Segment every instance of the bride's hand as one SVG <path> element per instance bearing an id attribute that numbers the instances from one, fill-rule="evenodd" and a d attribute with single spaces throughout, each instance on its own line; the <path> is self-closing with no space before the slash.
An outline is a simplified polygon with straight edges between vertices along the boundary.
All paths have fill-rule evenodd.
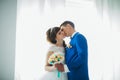
<path id="1" fill-rule="evenodd" d="M 51 67 L 52 71 L 53 71 L 57 69 L 55 66 L 53 66 Z"/>
<path id="2" fill-rule="evenodd" d="M 54 66 L 45 66 L 45 70 L 48 71 L 52 72 L 53 71 L 57 70 L 58 69 Z"/>

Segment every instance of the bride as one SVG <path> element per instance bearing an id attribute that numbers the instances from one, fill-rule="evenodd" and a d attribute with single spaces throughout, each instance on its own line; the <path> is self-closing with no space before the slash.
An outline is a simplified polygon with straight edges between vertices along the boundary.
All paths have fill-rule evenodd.
<path id="1" fill-rule="evenodd" d="M 65 36 L 63 32 L 61 32 L 59 27 L 54 27 L 49 29 L 48 29 L 46 33 L 47 37 L 47 41 L 51 43 L 51 45 L 48 50 L 48 52 L 46 57 L 46 61 L 45 70 L 48 72 L 39 80 L 68 80 L 67 76 L 67 72 L 69 72 L 69 70 L 66 64 L 65 63 L 65 58 L 63 62 L 59 64 L 51 65 L 48 61 L 51 55 L 58 53 L 59 53 L 64 56 L 65 56 L 65 53 L 64 48 L 66 47 L 65 43 L 63 39 L 65 38 Z M 58 77 L 59 68 L 61 68 L 61 64 L 63 64 L 64 67 L 62 68 L 59 74 L 59 75 Z"/>

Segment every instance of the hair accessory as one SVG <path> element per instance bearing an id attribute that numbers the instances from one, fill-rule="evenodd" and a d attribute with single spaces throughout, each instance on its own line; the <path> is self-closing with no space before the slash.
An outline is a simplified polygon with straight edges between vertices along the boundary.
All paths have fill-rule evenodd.
<path id="1" fill-rule="evenodd" d="M 51 28 L 50 32 L 54 31 L 53 30 L 53 28 Z"/>

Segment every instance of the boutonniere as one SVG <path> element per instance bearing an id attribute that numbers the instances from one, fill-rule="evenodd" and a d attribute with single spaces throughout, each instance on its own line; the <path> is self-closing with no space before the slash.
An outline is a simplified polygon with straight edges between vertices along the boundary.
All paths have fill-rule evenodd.
<path id="1" fill-rule="evenodd" d="M 71 44 L 67 44 L 66 48 L 67 47 L 68 48 L 72 48 Z"/>

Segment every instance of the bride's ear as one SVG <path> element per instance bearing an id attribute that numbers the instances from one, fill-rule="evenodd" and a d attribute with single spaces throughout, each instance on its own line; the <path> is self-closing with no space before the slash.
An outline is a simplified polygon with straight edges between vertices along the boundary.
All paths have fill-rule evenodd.
<path id="1" fill-rule="evenodd" d="M 58 41 L 57 38 L 55 38 L 56 42 Z"/>
<path id="2" fill-rule="evenodd" d="M 54 44 L 56 44 L 58 42 L 55 40 L 50 41 Z"/>

